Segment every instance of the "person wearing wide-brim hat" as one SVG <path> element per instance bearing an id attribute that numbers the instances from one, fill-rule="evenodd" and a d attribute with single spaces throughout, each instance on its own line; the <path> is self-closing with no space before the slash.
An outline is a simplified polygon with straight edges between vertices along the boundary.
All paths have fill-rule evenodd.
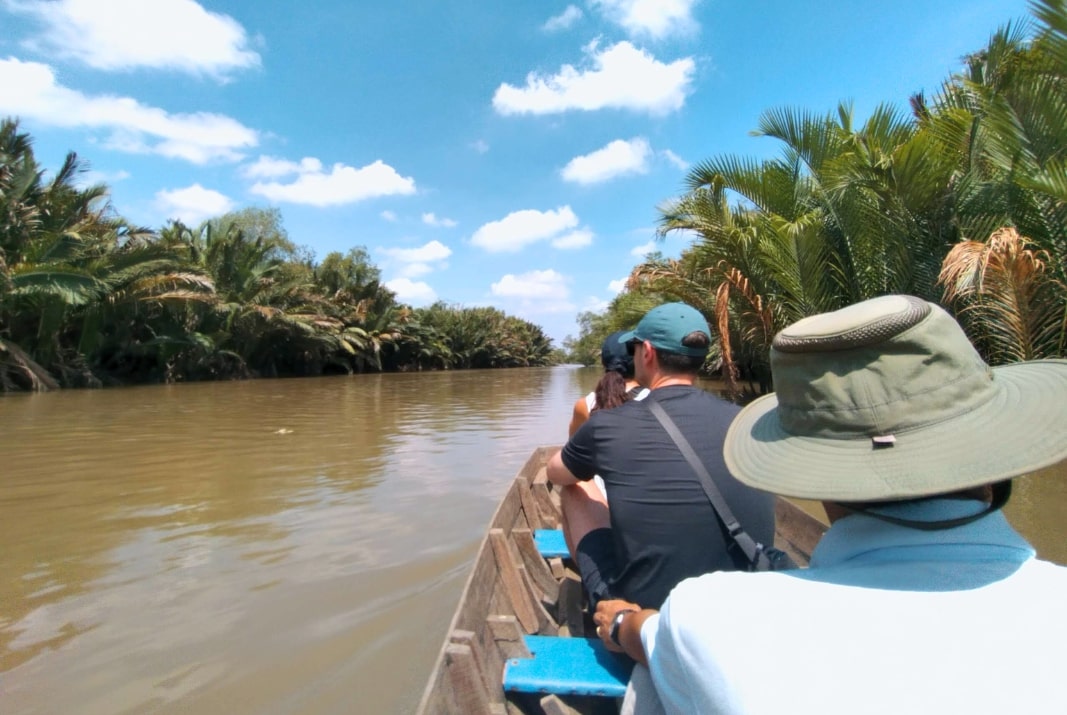
<path id="1" fill-rule="evenodd" d="M 625 650 L 649 667 L 659 702 L 653 704 L 670 713 L 945 713 L 1067 713 L 1067 691 L 1059 681 L 1067 661 L 1067 568 L 1037 559 L 1033 548 L 1011 528 L 1000 509 L 1010 496 L 1012 479 L 1067 459 L 1067 360 L 1043 360 L 989 368 L 953 318 L 937 305 L 909 296 L 886 296 L 799 321 L 775 336 L 770 357 L 776 392 L 752 402 L 735 418 L 726 437 L 725 462 L 741 482 L 779 495 L 821 500 L 832 523 L 805 569 L 786 572 L 714 574 L 684 581 L 671 592 L 660 613 L 645 610 L 623 616 L 616 633 Z M 631 603 L 604 600 L 594 619 L 609 623 Z M 630 696 L 648 697 L 647 672 L 638 667 Z"/>

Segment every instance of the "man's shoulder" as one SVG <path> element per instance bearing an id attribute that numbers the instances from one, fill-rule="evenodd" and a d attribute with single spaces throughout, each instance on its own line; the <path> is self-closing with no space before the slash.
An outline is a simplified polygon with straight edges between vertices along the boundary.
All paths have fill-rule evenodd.
<path id="1" fill-rule="evenodd" d="M 727 415 L 732 416 L 739 412 L 741 408 L 734 403 L 720 397 L 699 386 L 677 385 L 654 390 L 650 397 L 669 402 L 673 402 L 690 410 L 697 411 L 713 415 Z"/>
<path id="2" fill-rule="evenodd" d="M 642 404 L 643 400 L 629 400 L 613 408 L 593 411 L 590 416 L 590 423 L 595 420 L 594 425 L 605 425 L 609 424 L 615 427 L 620 425 L 633 424 L 639 422 L 642 414 L 649 414 L 647 406 Z"/>
<path id="3" fill-rule="evenodd" d="M 1062 565 L 1040 559 L 1034 558 L 1025 562 L 1013 576 L 1020 581 L 1025 580 L 1027 586 L 1033 586 L 1040 589 L 1054 591 L 1062 595 L 1067 595 L 1067 566 Z"/>
<path id="4" fill-rule="evenodd" d="M 768 612 L 795 597 L 803 598 L 807 592 L 820 590 L 826 586 L 804 581 L 787 571 L 754 573 L 737 571 L 717 571 L 683 580 L 673 589 L 664 605 L 664 612 L 669 614 L 668 619 L 675 625 L 687 625 L 694 621 L 701 622 L 736 619 L 738 612 Z M 714 603 L 717 607 L 709 610 L 708 603 Z"/>

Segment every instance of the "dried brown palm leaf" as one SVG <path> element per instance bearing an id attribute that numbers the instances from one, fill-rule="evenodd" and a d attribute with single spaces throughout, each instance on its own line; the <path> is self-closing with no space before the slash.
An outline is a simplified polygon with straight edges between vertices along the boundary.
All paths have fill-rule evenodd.
<path id="1" fill-rule="evenodd" d="M 769 347 L 774 331 L 773 312 L 756 290 L 753 284 L 739 269 L 720 263 L 719 267 L 724 279 L 719 285 L 716 292 L 715 314 L 722 358 L 722 371 L 727 390 L 734 395 L 737 391 L 737 382 L 740 372 L 733 358 L 730 325 L 731 295 L 738 296 L 742 305 L 748 306 L 739 310 L 738 315 L 743 327 L 742 337 L 745 342 Z"/>
<path id="2" fill-rule="evenodd" d="M 1067 313 L 1067 291 L 1047 270 L 1050 258 L 1047 251 L 1033 248 L 1033 242 L 1009 226 L 993 232 L 987 241 L 964 241 L 953 247 L 943 262 L 938 282 L 945 287 L 944 301 L 956 308 L 973 340 L 993 364 L 1062 356 L 1064 351 L 1065 317 Z"/>

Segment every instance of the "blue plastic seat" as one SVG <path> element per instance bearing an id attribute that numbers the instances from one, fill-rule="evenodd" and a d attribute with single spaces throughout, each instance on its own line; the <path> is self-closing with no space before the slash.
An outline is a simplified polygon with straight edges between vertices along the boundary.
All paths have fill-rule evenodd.
<path id="1" fill-rule="evenodd" d="M 539 552 L 544 558 L 561 557 L 569 557 L 569 552 L 562 530 L 558 529 L 538 529 L 534 531 L 534 540 Z"/>
<path id="2" fill-rule="evenodd" d="M 566 695 L 582 695 L 620 697 L 624 696 L 634 662 L 626 656 L 608 651 L 599 639 L 540 636 L 525 636 L 525 642 L 534 657 L 509 659 L 505 666 L 504 677 L 504 691 Z"/>

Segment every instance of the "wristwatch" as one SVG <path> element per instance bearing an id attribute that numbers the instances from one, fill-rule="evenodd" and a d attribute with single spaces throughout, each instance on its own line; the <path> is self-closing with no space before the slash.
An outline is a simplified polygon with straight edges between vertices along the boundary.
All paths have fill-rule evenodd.
<path id="1" fill-rule="evenodd" d="M 636 609 L 622 609 L 616 613 L 611 623 L 609 630 L 609 638 L 613 643 L 621 648 L 622 646 L 619 640 L 619 630 L 624 619 L 627 614 L 637 612 Z"/>

